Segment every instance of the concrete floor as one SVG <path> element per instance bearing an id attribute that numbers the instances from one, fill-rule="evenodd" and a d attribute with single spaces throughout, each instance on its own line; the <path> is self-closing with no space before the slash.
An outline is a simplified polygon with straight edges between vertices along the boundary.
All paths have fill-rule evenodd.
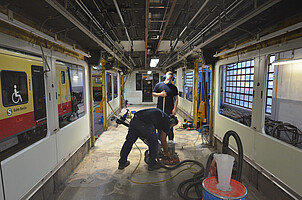
<path id="1" fill-rule="evenodd" d="M 200 168 L 194 165 L 191 170 L 186 170 L 172 179 L 168 179 L 175 175 L 183 169 L 190 168 L 186 165 L 172 171 L 168 171 L 163 169 L 151 172 L 147 170 L 147 166 L 143 160 L 143 154 L 148 147 L 139 139 L 136 143 L 140 150 L 134 146 L 128 158 L 131 163 L 128 167 L 123 170 L 117 170 L 118 165 L 119 153 L 125 139 L 127 132 L 127 127 L 120 125 L 117 128 L 113 126 L 109 127 L 107 131 L 104 131 L 97 141 L 94 146 L 74 171 L 67 181 L 64 189 L 57 199 L 62 200 L 92 200 L 96 199 L 113 200 L 117 200 L 121 199 L 126 200 L 141 200 L 162 199 L 166 200 L 171 199 L 183 199 L 177 194 L 177 189 L 180 182 L 193 177 L 193 171 Z M 181 160 L 190 159 L 195 159 L 205 165 L 208 155 L 212 152 L 203 143 L 197 131 L 175 130 L 175 136 L 176 150 Z M 251 187 L 247 182 L 246 186 L 248 189 L 248 199 L 255 199 L 259 200 L 266 199 L 256 189 Z M 149 106 L 130 106 L 129 110 L 140 110 Z M 152 183 L 166 179 L 170 180 L 161 183 Z M 131 175 L 137 166 L 135 173 Z M 178 116 L 180 122 L 183 120 Z M 121 113 L 125 113 L 123 109 Z"/>

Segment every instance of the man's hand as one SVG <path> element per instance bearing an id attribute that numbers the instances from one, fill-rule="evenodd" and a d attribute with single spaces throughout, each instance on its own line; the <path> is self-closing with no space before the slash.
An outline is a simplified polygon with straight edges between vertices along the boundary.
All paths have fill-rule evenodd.
<path id="1" fill-rule="evenodd" d="M 175 107 L 172 111 L 172 115 L 174 115 L 175 117 L 176 113 L 176 109 Z"/>
<path id="2" fill-rule="evenodd" d="M 164 97 L 168 96 L 167 95 L 166 91 L 164 89 L 160 94 L 159 96 Z"/>

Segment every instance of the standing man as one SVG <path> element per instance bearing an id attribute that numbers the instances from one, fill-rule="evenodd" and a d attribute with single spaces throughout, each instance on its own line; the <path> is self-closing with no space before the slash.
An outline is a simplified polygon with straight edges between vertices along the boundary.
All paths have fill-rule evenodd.
<path id="1" fill-rule="evenodd" d="M 168 71 L 165 76 L 165 80 L 164 82 L 160 82 L 155 85 L 154 90 L 152 94 L 154 97 L 158 97 L 157 108 L 163 110 L 166 114 L 171 115 L 176 115 L 176 112 L 178 104 L 178 90 L 176 86 L 172 83 L 173 78 L 173 73 L 170 71 Z M 169 140 L 173 140 L 174 138 L 173 126 L 170 131 L 171 131 L 171 134 L 168 134 Z M 163 106 L 163 102 L 165 102 L 164 109 Z"/>
<path id="2" fill-rule="evenodd" d="M 150 108 L 152 109 L 147 109 L 141 110 L 135 113 L 133 118 L 131 119 L 129 127 L 127 136 L 120 153 L 120 156 L 118 169 L 123 169 L 131 163 L 127 159 L 127 158 L 131 150 L 133 145 L 138 138 L 139 137 L 145 138 L 148 143 L 149 151 L 148 170 L 150 171 L 161 168 L 161 165 L 154 159 L 157 157 L 158 145 L 158 139 L 160 136 L 161 144 L 164 151 L 165 156 L 169 159 L 170 155 L 167 144 L 166 138 L 169 133 L 170 128 L 176 125 L 179 122 L 175 116 L 169 116 L 165 113 L 159 109 L 155 108 Z M 161 137 L 156 131 L 156 129 L 161 131 Z"/>

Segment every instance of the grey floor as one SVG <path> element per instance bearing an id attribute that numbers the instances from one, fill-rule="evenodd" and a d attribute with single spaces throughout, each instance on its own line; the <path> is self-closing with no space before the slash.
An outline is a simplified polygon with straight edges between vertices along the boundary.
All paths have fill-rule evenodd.
<path id="1" fill-rule="evenodd" d="M 131 163 L 128 167 L 123 170 L 117 170 L 118 165 L 119 153 L 127 133 L 127 128 L 121 124 L 118 127 L 110 126 L 107 131 L 104 131 L 96 141 L 95 145 L 86 156 L 70 176 L 65 185 L 65 189 L 58 196 L 58 200 L 92 200 L 96 199 L 111 200 L 117 200 L 121 199 L 126 200 L 142 200 L 161 199 L 165 200 L 172 199 L 182 199 L 177 192 L 178 185 L 185 180 L 193 177 L 193 173 L 200 169 L 196 166 L 183 166 L 177 169 L 170 171 L 162 169 L 151 172 L 147 170 L 147 166 L 143 160 L 143 154 L 148 147 L 139 139 L 136 143 L 139 149 L 134 146 L 128 158 Z M 175 136 L 176 150 L 181 160 L 190 159 L 194 159 L 205 165 L 208 155 L 212 152 L 206 146 L 197 131 L 175 130 Z M 246 181 L 242 183 L 247 187 L 248 191 L 247 199 L 266 200 L 261 194 Z M 133 106 L 128 108 L 136 111 L 147 107 Z M 188 169 L 176 176 L 175 175 L 184 169 Z"/>

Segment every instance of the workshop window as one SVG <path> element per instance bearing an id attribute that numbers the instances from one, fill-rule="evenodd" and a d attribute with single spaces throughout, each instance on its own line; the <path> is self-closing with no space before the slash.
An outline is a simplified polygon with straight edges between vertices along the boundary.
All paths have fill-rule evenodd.
<path id="1" fill-rule="evenodd" d="M 193 98 L 193 71 L 191 72 L 187 72 L 186 75 L 186 99 L 192 102 Z"/>
<path id="2" fill-rule="evenodd" d="M 266 110 L 265 110 L 267 114 L 271 114 L 272 112 L 272 100 L 273 94 L 274 76 L 274 65 L 271 64 L 275 61 L 275 55 L 273 55 L 269 57 L 269 61 L 267 77 L 267 85 L 266 106 Z"/>
<path id="3" fill-rule="evenodd" d="M 137 73 L 136 76 L 136 90 L 142 90 L 142 74 Z"/>
<path id="4" fill-rule="evenodd" d="M 225 83 L 224 87 L 225 91 L 224 100 L 225 103 L 249 109 L 252 109 L 253 95 L 254 68 L 254 60 L 246 60 L 248 61 L 244 61 L 230 64 L 226 65 L 225 72 Z"/>
<path id="5" fill-rule="evenodd" d="M 1 78 L 2 94 L 2 98 L 3 106 L 7 107 L 9 106 L 13 106 L 27 103 L 28 101 L 27 77 L 27 76 L 25 72 L 10 71 L 1 71 Z"/>

